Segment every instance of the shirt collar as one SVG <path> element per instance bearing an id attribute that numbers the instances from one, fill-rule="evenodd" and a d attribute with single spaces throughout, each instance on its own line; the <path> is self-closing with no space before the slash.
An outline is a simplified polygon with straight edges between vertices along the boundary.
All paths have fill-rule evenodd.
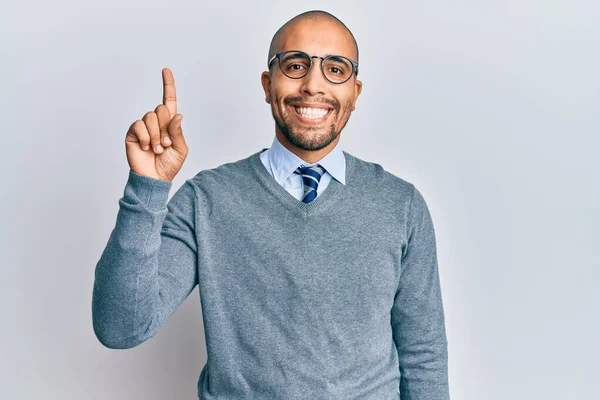
<path id="1" fill-rule="evenodd" d="M 338 143 L 326 156 L 314 163 L 310 164 L 305 161 L 283 146 L 275 136 L 271 147 L 268 152 L 268 156 L 275 180 L 281 185 L 301 165 L 308 166 L 319 164 L 334 178 L 341 183 L 345 185 L 345 177 L 346 161 L 342 150 Z"/>

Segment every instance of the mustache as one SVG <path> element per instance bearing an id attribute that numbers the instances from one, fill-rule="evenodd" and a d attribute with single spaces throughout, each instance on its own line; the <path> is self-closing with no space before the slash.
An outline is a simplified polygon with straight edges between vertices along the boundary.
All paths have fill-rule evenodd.
<path id="1" fill-rule="evenodd" d="M 297 96 L 295 97 L 288 97 L 284 99 L 284 104 L 289 105 L 300 102 L 310 103 L 325 104 L 330 106 L 336 109 L 340 109 L 340 102 L 336 100 L 331 100 L 323 98 L 312 98 L 301 96 Z"/>

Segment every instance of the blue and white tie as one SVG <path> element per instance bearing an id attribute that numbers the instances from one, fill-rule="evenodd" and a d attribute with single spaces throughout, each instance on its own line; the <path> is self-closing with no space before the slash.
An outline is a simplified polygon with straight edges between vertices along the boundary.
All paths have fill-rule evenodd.
<path id="1" fill-rule="evenodd" d="M 318 184 L 322 176 L 325 171 L 323 167 L 318 164 L 313 166 L 299 167 L 293 172 L 301 175 L 304 185 L 304 194 L 302 200 L 305 203 L 309 203 L 314 200 L 317 196 L 317 190 Z"/>

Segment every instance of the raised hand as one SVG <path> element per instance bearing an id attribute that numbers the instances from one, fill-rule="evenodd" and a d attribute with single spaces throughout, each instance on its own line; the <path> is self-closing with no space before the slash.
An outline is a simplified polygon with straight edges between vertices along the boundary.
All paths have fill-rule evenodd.
<path id="1" fill-rule="evenodd" d="M 182 115 L 177 113 L 176 89 L 173 74 L 168 68 L 164 68 L 162 72 L 163 88 L 163 103 L 158 105 L 154 111 L 147 112 L 141 120 L 137 120 L 132 124 L 127 132 L 125 141 L 127 160 L 132 171 L 138 174 L 153 178 L 171 182 L 182 167 L 188 153 L 188 148 L 184 138 L 181 126 Z"/>

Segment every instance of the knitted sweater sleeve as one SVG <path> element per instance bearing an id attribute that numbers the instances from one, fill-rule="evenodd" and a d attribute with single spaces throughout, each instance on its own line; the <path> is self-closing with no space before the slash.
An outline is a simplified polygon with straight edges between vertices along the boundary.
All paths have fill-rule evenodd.
<path id="1" fill-rule="evenodd" d="M 392 327 L 394 340 L 397 347 L 401 377 L 400 382 L 401 400 L 449 400 L 447 340 L 436 251 L 436 240 L 431 216 L 422 194 L 413 185 L 413 193 L 407 219 L 407 241 L 402 251 L 400 279 L 392 309 Z"/>
<path id="2" fill-rule="evenodd" d="M 167 201 L 172 183 L 139 175 L 130 170 L 123 197 L 119 201 L 119 208 L 114 229 L 96 266 L 92 300 L 92 315 L 94 332 L 101 343 L 109 348 L 122 349 L 135 347 L 155 335 L 160 328 L 195 287 L 197 280 L 196 260 L 197 244 L 195 237 L 195 190 L 188 181 Z"/>

